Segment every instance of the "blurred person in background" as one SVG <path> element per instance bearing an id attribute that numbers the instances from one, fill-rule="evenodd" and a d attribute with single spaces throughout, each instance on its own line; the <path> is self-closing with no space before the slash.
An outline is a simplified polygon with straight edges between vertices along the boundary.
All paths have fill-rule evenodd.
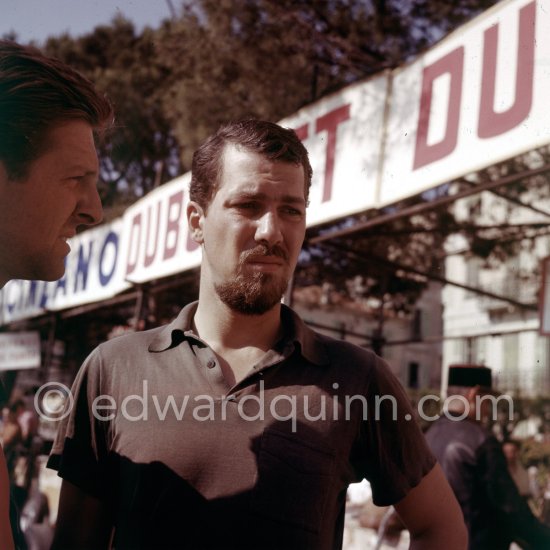
<path id="1" fill-rule="evenodd" d="M 492 388 L 492 370 L 484 366 L 454 365 L 449 368 L 448 387 L 445 414 L 435 421 L 426 434 L 427 442 L 446 475 L 462 509 L 469 534 L 469 550 L 508 550 L 512 542 L 516 542 L 524 548 L 550 549 L 550 528 L 538 521 L 521 495 L 509 473 L 507 463 L 500 443 L 484 425 L 492 409 L 491 397 L 497 394 Z"/>
<path id="2" fill-rule="evenodd" d="M 24 408 L 23 401 L 17 400 L 3 408 L 3 422 L 1 438 L 3 450 L 6 458 L 6 462 L 10 476 L 14 474 L 14 469 L 18 451 L 23 442 L 22 430 L 18 418 Z"/>
<path id="3" fill-rule="evenodd" d="M 15 398 L 5 410 L 6 418 L 3 429 L 3 444 L 10 480 L 12 496 L 19 510 L 25 503 L 30 490 L 33 472 L 34 458 L 33 438 L 37 427 L 37 415 L 26 408 L 25 401 L 21 398 Z"/>
<path id="4" fill-rule="evenodd" d="M 23 440 L 26 446 L 30 447 L 33 439 L 36 435 L 38 430 L 38 416 L 32 408 L 25 405 L 24 401 L 22 401 L 24 408 L 18 418 L 19 423 L 21 427 Z"/>
<path id="5" fill-rule="evenodd" d="M 539 492 L 534 484 L 534 478 L 527 469 L 524 468 L 520 458 L 521 443 L 513 439 L 507 439 L 502 444 L 502 449 L 507 462 L 509 472 L 516 485 L 521 496 L 527 501 L 532 498 L 537 498 Z"/>
<path id="6" fill-rule="evenodd" d="M 0 289 L 11 279 L 57 280 L 64 275 L 66 257 L 70 249 L 67 240 L 76 234 L 77 227 L 96 224 L 102 219 L 102 208 L 96 186 L 99 168 L 94 139 L 100 136 L 113 122 L 112 106 L 103 95 L 97 92 L 91 82 L 60 61 L 46 57 L 34 48 L 22 46 L 12 41 L 0 40 Z M 4 548 L 11 549 L 14 545 L 8 529 L 8 476 L 3 455 L 0 461 L 0 536 Z M 25 542 L 16 541 L 20 547 Z"/>

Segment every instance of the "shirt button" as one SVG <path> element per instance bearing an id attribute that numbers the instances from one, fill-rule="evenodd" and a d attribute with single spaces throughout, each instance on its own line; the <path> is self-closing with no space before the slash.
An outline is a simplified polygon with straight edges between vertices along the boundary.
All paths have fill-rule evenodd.
<path id="1" fill-rule="evenodd" d="M 212 359 L 210 359 L 207 363 L 207 367 L 210 368 L 214 368 L 216 365 L 216 361 Z"/>

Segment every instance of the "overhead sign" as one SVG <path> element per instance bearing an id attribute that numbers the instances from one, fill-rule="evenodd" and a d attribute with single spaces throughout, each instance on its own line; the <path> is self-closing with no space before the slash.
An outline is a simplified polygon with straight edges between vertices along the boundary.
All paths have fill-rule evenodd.
<path id="1" fill-rule="evenodd" d="M 14 333 L 0 333 L 0 371 L 10 370 L 35 368 L 40 367 L 41 363 L 40 344 L 40 337 L 38 332 L 18 332 Z"/>
<path id="2" fill-rule="evenodd" d="M 378 177 L 383 153 L 384 113 L 389 84 L 389 72 L 371 80 L 350 86 L 341 91 L 304 108 L 296 114 L 281 121 L 282 126 L 294 128 L 308 150 L 313 171 L 313 178 L 309 197 L 310 205 L 307 212 L 307 224 L 311 226 L 376 207 L 379 182 Z"/>
<path id="3" fill-rule="evenodd" d="M 380 208 L 550 142 L 550 109 L 546 106 L 550 93 L 550 12 L 547 0 L 509 0 L 502 2 L 450 35 L 410 64 L 348 87 L 306 107 L 281 121 L 282 125 L 294 128 L 308 149 L 314 173 L 307 216 L 310 227 L 373 208 Z M 186 214 L 190 174 L 186 174 L 156 189 L 127 209 L 122 218 L 85 232 L 70 240 L 71 249 L 65 276 L 55 283 L 12 281 L 0 292 L 0 324 L 113 296 L 132 285 L 177 273 L 201 265 L 200 247 L 188 236 Z"/>
<path id="4" fill-rule="evenodd" d="M 124 278 L 128 281 L 141 283 L 153 279 L 177 273 L 200 265 L 201 254 L 199 245 L 188 236 L 186 209 L 190 177 L 189 173 L 156 189 L 126 210 L 123 217 L 122 268 Z"/>
<path id="5" fill-rule="evenodd" d="M 410 65 L 394 72 L 381 185 L 380 206 L 414 195 L 435 186 L 515 156 L 550 142 L 550 111 L 547 106 L 550 93 L 550 7 L 547 0 L 517 0 L 501 3 L 450 35 Z"/>

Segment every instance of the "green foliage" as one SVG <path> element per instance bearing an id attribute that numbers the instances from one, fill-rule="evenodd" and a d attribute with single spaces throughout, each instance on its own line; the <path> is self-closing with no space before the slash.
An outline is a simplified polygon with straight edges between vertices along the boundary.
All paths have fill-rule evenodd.
<path id="1" fill-rule="evenodd" d="M 438 218 L 436 213 L 431 213 L 425 216 L 404 217 L 380 227 L 356 233 L 353 237 L 343 238 L 318 245 L 307 245 L 297 272 L 295 283 L 299 286 L 307 286 L 321 280 L 329 280 L 341 294 L 350 296 L 357 302 L 366 301 L 375 298 L 384 303 L 383 307 L 401 315 L 413 313 L 416 301 L 425 287 L 427 279 L 414 271 L 443 276 L 443 247 L 444 233 L 429 229 L 430 219 Z M 346 220 L 349 225 L 363 221 L 361 217 Z"/>
<path id="2" fill-rule="evenodd" d="M 100 190 L 106 206 L 125 205 L 134 201 L 157 185 L 173 178 L 181 171 L 178 155 L 178 145 L 162 107 L 163 82 L 168 75 L 168 69 L 159 61 L 155 48 L 155 32 L 146 28 L 141 35 L 137 35 L 132 23 L 119 16 L 108 26 L 98 26 L 91 34 L 75 39 L 67 35 L 49 39 L 45 45 L 46 52 L 67 62 L 85 74 L 95 82 L 98 88 L 105 91 L 114 104 L 116 112 L 116 126 L 107 142 L 100 148 L 101 176 Z"/>
<path id="3" fill-rule="evenodd" d="M 525 466 L 536 465 L 542 468 L 546 471 L 550 468 L 550 441 L 539 441 L 532 439 L 522 441 L 521 450 L 521 461 Z"/>

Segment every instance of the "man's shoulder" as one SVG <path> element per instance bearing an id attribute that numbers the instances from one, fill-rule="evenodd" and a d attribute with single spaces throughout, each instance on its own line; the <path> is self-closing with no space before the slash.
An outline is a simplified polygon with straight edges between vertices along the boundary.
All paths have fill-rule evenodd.
<path id="1" fill-rule="evenodd" d="M 396 378 L 387 362 L 371 350 L 345 340 L 338 339 L 315 330 L 307 325 L 307 321 L 303 320 L 297 313 L 293 311 L 295 332 L 294 337 L 302 347 L 301 352 L 305 358 L 329 368 L 331 372 L 337 372 L 339 380 L 346 379 L 352 384 L 366 385 L 372 388 L 388 388 L 390 392 L 397 384 Z"/>
<path id="2" fill-rule="evenodd" d="M 100 344 L 96 349 L 102 356 L 107 358 L 121 354 L 141 354 L 148 351 L 149 346 L 156 340 L 158 336 L 168 329 L 169 324 L 165 324 L 148 330 L 136 332 L 132 332 L 121 335 Z"/>
<path id="3" fill-rule="evenodd" d="M 326 349 L 331 358 L 343 361 L 354 359 L 374 365 L 380 358 L 371 350 L 345 340 L 338 339 L 313 330 L 318 343 Z"/>
<path id="4" fill-rule="evenodd" d="M 428 441 L 440 439 L 455 440 L 461 441 L 477 448 L 491 438 L 491 433 L 481 425 L 474 421 L 447 413 L 443 413 L 432 425 L 427 431 L 426 436 Z"/>
<path id="5" fill-rule="evenodd" d="M 347 341 L 335 338 L 320 332 L 308 325 L 308 321 L 293 309 L 285 307 L 283 311 L 283 324 L 289 333 L 302 347 L 302 352 L 307 356 L 314 356 L 318 358 L 323 358 L 325 362 L 330 364 L 351 363 L 370 364 L 374 365 L 380 358 L 372 351 Z"/>
<path id="6" fill-rule="evenodd" d="M 190 328 L 190 320 L 198 302 L 191 302 L 184 307 L 177 316 L 170 322 L 148 330 L 128 333 L 118 336 L 99 345 L 95 351 L 104 357 L 112 357 L 120 354 L 129 355 L 142 355 L 148 353 L 160 352 L 173 347 L 174 343 L 175 333 L 183 335 L 186 330 Z"/>

